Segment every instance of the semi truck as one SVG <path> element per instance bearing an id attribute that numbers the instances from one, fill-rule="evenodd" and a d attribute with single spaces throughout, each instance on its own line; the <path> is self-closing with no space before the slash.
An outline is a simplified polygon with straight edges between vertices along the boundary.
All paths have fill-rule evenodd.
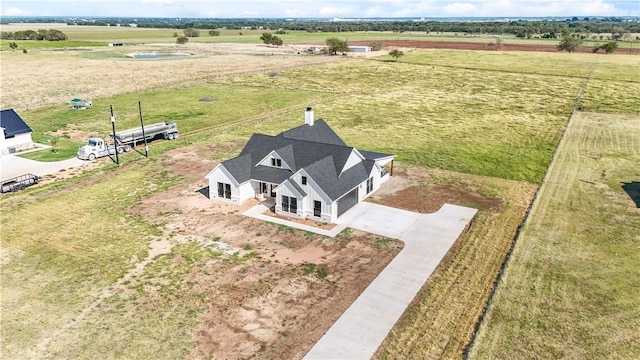
<path id="1" fill-rule="evenodd" d="M 107 144 L 105 140 L 101 138 L 90 138 L 87 144 L 79 148 L 77 155 L 78 159 L 91 160 L 109 155 L 114 155 L 116 152 L 119 153 L 127 152 L 137 145 L 144 142 L 146 137 L 147 141 L 162 137 L 168 140 L 178 139 L 179 134 L 177 124 L 173 122 L 163 122 L 144 127 L 144 135 L 142 127 L 133 128 L 115 133 L 115 140 L 113 133 L 109 137 L 114 140 L 114 144 Z"/>

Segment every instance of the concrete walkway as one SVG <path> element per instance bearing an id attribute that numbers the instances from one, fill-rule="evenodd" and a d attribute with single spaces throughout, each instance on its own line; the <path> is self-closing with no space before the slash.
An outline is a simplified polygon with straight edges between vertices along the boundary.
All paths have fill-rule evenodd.
<path id="1" fill-rule="evenodd" d="M 2 155 L 0 158 L 0 182 L 24 174 L 31 173 L 39 176 L 43 176 L 55 173 L 61 170 L 81 166 L 86 164 L 89 162 L 74 158 L 53 162 L 42 162 L 24 158 L 14 155 Z"/>
<path id="2" fill-rule="evenodd" d="M 274 204 L 270 204 L 267 202 L 263 202 L 242 213 L 244 215 L 265 221 L 279 224 L 294 228 L 319 234 L 330 237 L 334 237 L 346 227 L 344 224 L 339 224 L 330 230 L 327 230 L 307 225 L 285 220 L 280 218 L 276 218 L 272 216 L 264 215 L 264 213 Z"/>
<path id="3" fill-rule="evenodd" d="M 437 212 L 432 214 L 421 214 L 367 202 L 361 202 L 345 213 L 338 221 L 338 225 L 330 231 L 320 229 L 264 215 L 269 205 L 258 205 L 243 213 L 245 215 L 333 237 L 347 226 L 352 228 L 391 238 L 402 240 L 405 245 L 403 249 L 354 302 L 306 355 L 304 359 L 370 359 L 410 303 L 476 213 L 476 209 L 446 204 Z"/>

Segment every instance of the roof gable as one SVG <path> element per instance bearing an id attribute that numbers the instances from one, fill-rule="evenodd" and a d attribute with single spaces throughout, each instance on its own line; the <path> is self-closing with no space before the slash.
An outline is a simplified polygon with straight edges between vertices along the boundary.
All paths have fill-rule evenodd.
<path id="1" fill-rule="evenodd" d="M 252 169 L 251 158 L 252 160 L 251 154 L 246 154 L 225 161 L 220 164 L 235 178 L 235 179 L 239 184 L 243 183 L 251 179 L 251 167 Z"/>
<path id="2" fill-rule="evenodd" d="M 6 138 L 25 133 L 30 133 L 33 131 L 16 112 L 12 109 L 8 109 L 0 111 L 0 127 L 4 128 L 5 136 Z"/>

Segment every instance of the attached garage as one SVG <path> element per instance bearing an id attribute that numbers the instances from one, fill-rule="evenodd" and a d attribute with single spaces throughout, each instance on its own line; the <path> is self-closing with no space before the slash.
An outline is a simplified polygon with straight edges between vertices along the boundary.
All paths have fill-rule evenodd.
<path id="1" fill-rule="evenodd" d="M 349 209 L 358 203 L 358 189 L 357 187 L 338 200 L 337 207 L 337 216 L 340 216 Z"/>

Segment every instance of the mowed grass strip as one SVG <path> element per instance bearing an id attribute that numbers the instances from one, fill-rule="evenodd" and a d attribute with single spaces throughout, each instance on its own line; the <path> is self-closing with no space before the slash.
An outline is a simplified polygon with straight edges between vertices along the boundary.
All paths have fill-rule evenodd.
<path id="1" fill-rule="evenodd" d="M 623 115 L 578 113 L 572 120 L 548 176 L 517 244 L 471 353 L 473 358 L 610 358 L 632 359 L 640 357 L 640 317 L 639 256 L 637 244 L 640 240 L 640 213 L 637 199 L 640 157 L 640 128 L 637 114 Z"/>
<path id="2" fill-rule="evenodd" d="M 1 199 L 2 209 L 0 216 L 2 247 L 2 284 L 0 301 L 2 309 L 2 354 L 8 358 L 30 358 L 37 345 L 54 335 L 58 329 L 73 321 L 98 295 L 101 289 L 112 284 L 147 254 L 147 237 L 158 233 L 155 228 L 126 213 L 127 207 L 154 191 L 162 190 L 172 182 L 161 169 L 150 166 L 144 168 L 124 167 L 115 172 L 97 173 L 75 184 L 71 182 L 64 186 L 51 185 L 40 188 L 38 192 L 27 192 Z"/>
<path id="3" fill-rule="evenodd" d="M 486 196 L 499 196 L 505 205 L 501 210 L 480 209 L 475 217 L 470 231 L 459 238 L 451 251 L 441 263 L 379 348 L 374 358 L 379 359 L 460 359 L 473 330 L 477 318 L 490 292 L 491 285 L 510 246 L 513 237 L 535 190 L 534 184 L 435 170 L 429 170 L 430 178 L 426 184 L 453 184 L 472 189 Z"/>

